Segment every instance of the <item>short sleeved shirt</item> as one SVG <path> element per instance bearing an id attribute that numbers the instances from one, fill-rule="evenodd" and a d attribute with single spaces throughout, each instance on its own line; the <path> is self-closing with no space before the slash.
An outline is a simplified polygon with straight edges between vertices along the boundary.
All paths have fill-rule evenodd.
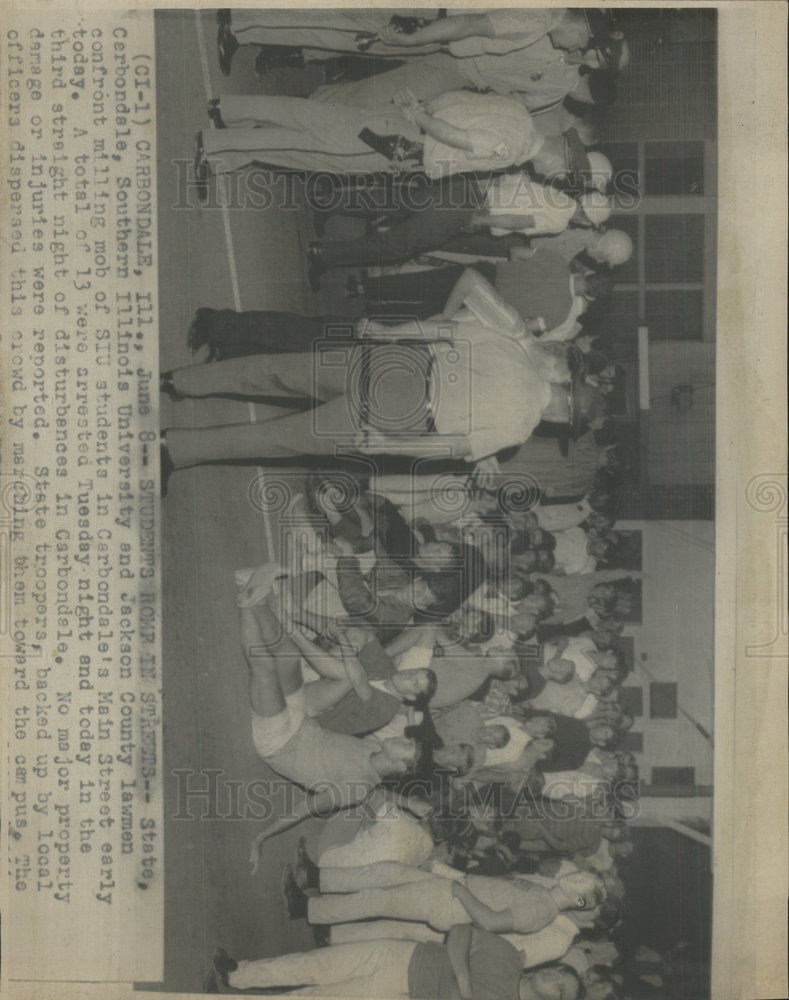
<path id="1" fill-rule="evenodd" d="M 527 46 L 508 53 L 487 53 L 458 59 L 458 67 L 469 85 L 481 90 L 490 89 L 501 95 L 520 93 L 527 107 L 532 110 L 543 108 L 561 100 L 579 86 L 581 78 L 578 65 L 565 62 L 563 51 L 555 48 L 547 35 Z"/>
<path id="2" fill-rule="evenodd" d="M 530 114 L 521 102 L 501 96 L 460 91 L 444 94 L 430 102 L 431 109 L 437 119 L 464 130 L 475 148 L 470 152 L 444 143 L 427 134 L 424 140 L 423 165 L 428 177 L 437 178 L 460 172 L 481 172 L 499 170 L 530 160 L 542 147 L 546 139 L 535 127 Z"/>
<path id="3" fill-rule="evenodd" d="M 562 232 L 567 228 L 577 208 L 575 200 L 565 193 L 549 186 L 536 183 L 520 172 L 495 178 L 486 191 L 486 208 L 491 215 L 520 215 L 533 217 L 533 225 L 516 231 L 528 235 Z M 491 234 L 496 235 L 506 235 L 510 230 L 491 226 Z"/>
<path id="4" fill-rule="evenodd" d="M 510 732 L 510 739 L 506 746 L 499 748 L 486 748 L 485 763 L 486 768 L 502 764 L 513 763 L 518 760 L 526 746 L 531 742 L 532 738 L 513 717 L 497 716 L 487 721 L 485 725 L 502 725 Z"/>
<path id="5" fill-rule="evenodd" d="M 575 527 L 562 531 L 557 531 L 554 536 L 556 541 L 554 552 L 555 563 L 556 569 L 563 569 L 567 575 L 584 575 L 594 572 L 596 565 L 596 560 L 588 554 L 587 549 L 588 539 L 583 529 L 579 527 Z"/>
<path id="6" fill-rule="evenodd" d="M 469 958 L 469 968 L 473 1000 L 515 1000 L 518 995 L 518 983 L 522 972 L 521 957 L 517 949 L 499 936 L 474 927 L 472 934 Z M 408 972 L 409 996 L 415 1000 L 457 1000 L 460 996 L 445 945 L 434 942 L 417 944 L 412 956 Z"/>
<path id="7" fill-rule="evenodd" d="M 403 706 L 401 700 L 394 695 L 373 686 L 371 695 L 367 701 L 363 701 L 355 691 L 351 690 L 336 704 L 315 718 L 322 728 L 341 734 L 354 735 L 373 732 L 390 722 Z"/>
<path id="8" fill-rule="evenodd" d="M 540 930 L 556 918 L 559 911 L 548 890 L 544 887 L 527 880 L 468 875 L 466 879 L 467 888 L 474 896 L 491 909 L 499 911 L 509 909 L 512 914 L 515 928 L 520 933 L 532 933 Z"/>
<path id="9" fill-rule="evenodd" d="M 449 51 L 457 58 L 490 54 L 504 54 L 521 49 L 536 42 L 555 27 L 563 13 L 561 9 L 529 8 L 514 9 L 510 8 L 490 10 L 486 12 L 487 16 L 493 27 L 494 37 L 476 36 L 449 42 Z"/>
<path id="10" fill-rule="evenodd" d="M 298 729 L 281 750 L 266 758 L 268 764 L 279 774 L 311 791 L 323 790 L 327 787 L 334 787 L 337 807 L 361 800 L 364 785 L 371 791 L 380 784 L 381 776 L 371 763 L 371 755 L 381 749 L 377 741 L 361 739 L 324 730 L 315 720 L 305 717 Z"/>
<path id="11" fill-rule="evenodd" d="M 578 933 L 578 928 L 570 918 L 560 913 L 553 922 L 538 932 L 526 935 L 503 935 L 504 939 L 514 947 L 525 954 L 524 969 L 532 968 L 547 962 L 556 961 L 562 958 L 570 947 Z"/>

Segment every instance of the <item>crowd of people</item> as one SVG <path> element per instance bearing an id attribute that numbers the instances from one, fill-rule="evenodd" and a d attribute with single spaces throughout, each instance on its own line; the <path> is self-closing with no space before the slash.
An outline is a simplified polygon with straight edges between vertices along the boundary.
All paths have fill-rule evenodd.
<path id="1" fill-rule="evenodd" d="M 208 463 L 304 459 L 310 471 L 280 520 L 294 527 L 282 560 L 236 573 L 240 634 L 249 674 L 253 746 L 273 772 L 305 792 L 292 810 L 267 825 L 252 844 L 252 866 L 265 862 L 267 841 L 309 817 L 325 818 L 317 848 L 302 838 L 281 882 L 289 917 L 314 927 L 316 950 L 271 958 L 214 956 L 215 988 L 284 990 L 322 996 L 613 1000 L 622 995 L 617 936 L 628 903 L 618 864 L 634 850 L 628 827 L 638 795 L 638 767 L 622 743 L 633 722 L 619 701 L 629 668 L 622 636 L 639 590 L 629 536 L 616 525 L 633 460 L 607 410 L 618 372 L 602 333 L 619 266 L 633 254 L 626 233 L 605 227 L 614 206 L 615 167 L 601 151 L 594 110 L 610 106 L 629 60 L 628 42 L 605 11 L 561 8 L 457 11 L 219 11 L 217 47 L 223 74 L 250 47 L 257 72 L 344 55 L 369 62 L 360 79 L 323 86 L 309 97 L 221 96 L 206 108 L 213 127 L 199 133 L 194 169 L 202 197 L 215 176 L 254 165 L 319 174 L 306 276 L 315 290 L 331 267 L 363 267 L 350 292 L 366 299 L 363 319 L 199 308 L 188 334 L 199 363 L 161 374 L 161 389 L 174 400 L 227 395 L 281 404 L 282 416 L 258 423 L 168 428 L 161 437 L 162 488 L 176 470 Z M 355 240 L 326 239 L 336 213 L 363 216 L 367 235 Z M 322 344 L 341 354 L 342 364 L 321 362 Z"/>

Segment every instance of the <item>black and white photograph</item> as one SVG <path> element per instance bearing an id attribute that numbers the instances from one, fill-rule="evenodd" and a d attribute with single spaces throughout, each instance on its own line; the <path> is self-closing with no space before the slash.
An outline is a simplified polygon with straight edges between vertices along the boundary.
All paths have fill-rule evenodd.
<path id="1" fill-rule="evenodd" d="M 718 215 L 717 10 L 641 8 L 171 10 L 156 12 L 165 825 L 165 991 L 372 997 L 556 1000 L 703 1000 L 711 995 L 715 521 L 716 249 Z"/>
<path id="2" fill-rule="evenodd" d="M 367 1000 L 773 1000 L 787 996 L 787 710 L 789 484 L 786 459 L 786 5 L 777 0 L 590 1 L 588 6 L 306 6 L 55 6 L 42 0 L 0 4 L 0 713 L 2 725 L 0 991 L 11 1000 L 300 995 Z"/>

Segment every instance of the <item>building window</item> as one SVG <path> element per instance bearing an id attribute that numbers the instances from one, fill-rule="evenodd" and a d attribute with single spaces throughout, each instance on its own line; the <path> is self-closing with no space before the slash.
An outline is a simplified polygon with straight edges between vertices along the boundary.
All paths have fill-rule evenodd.
<path id="1" fill-rule="evenodd" d="M 653 786 L 664 787 L 672 786 L 691 787 L 695 785 L 695 767 L 653 767 L 651 770 L 651 783 Z"/>
<path id="2" fill-rule="evenodd" d="M 612 340 L 634 343 L 638 326 L 647 325 L 651 340 L 715 340 L 715 253 L 717 216 L 715 144 L 701 141 L 661 142 L 609 142 L 601 147 L 611 161 L 615 170 L 614 193 L 616 206 L 607 226 L 625 231 L 633 240 L 634 252 L 628 263 L 616 269 L 617 288 L 610 332 Z"/>
<path id="3" fill-rule="evenodd" d="M 677 683 L 650 683 L 650 719 L 675 719 L 677 715 Z"/>
<path id="4" fill-rule="evenodd" d="M 620 706 L 625 713 L 635 718 L 643 716 L 643 689 L 639 686 L 624 686 L 620 688 L 619 697 L 619 702 Z"/>
<path id="5" fill-rule="evenodd" d="M 644 745 L 644 734 L 640 732 L 628 732 L 623 735 L 620 741 L 619 745 L 622 750 L 634 753 L 643 753 Z"/>

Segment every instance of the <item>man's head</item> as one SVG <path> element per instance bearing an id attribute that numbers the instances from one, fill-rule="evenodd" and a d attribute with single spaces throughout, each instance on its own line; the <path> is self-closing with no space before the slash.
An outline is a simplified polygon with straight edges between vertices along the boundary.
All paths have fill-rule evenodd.
<path id="1" fill-rule="evenodd" d="M 554 48 L 562 49 L 569 52 L 582 51 L 587 48 L 590 43 L 591 35 L 589 25 L 582 10 L 578 8 L 566 8 L 555 27 L 549 33 L 549 37 Z"/>
<path id="2" fill-rule="evenodd" d="M 437 676 L 432 670 L 425 668 L 420 669 L 404 670 L 395 672 L 391 679 L 392 686 L 404 701 L 426 703 L 431 699 L 437 687 Z"/>
<path id="3" fill-rule="evenodd" d="M 600 299 L 604 299 L 610 296 L 614 289 L 614 279 L 610 271 L 601 271 L 592 271 L 584 277 L 583 284 L 583 293 L 587 298 L 596 300 Z"/>
<path id="4" fill-rule="evenodd" d="M 409 773 L 415 769 L 421 756 L 422 750 L 422 745 L 413 739 L 394 737 L 383 740 L 382 748 L 387 758 L 384 775 L 391 774 L 402 774 Z"/>
<path id="5" fill-rule="evenodd" d="M 603 698 L 610 694 L 614 689 L 615 683 L 611 676 L 608 672 L 596 669 L 587 682 L 587 689 L 590 694 Z"/>
<path id="6" fill-rule="evenodd" d="M 585 1000 L 618 1000 L 620 994 L 616 987 L 621 984 L 621 977 L 617 976 L 610 970 L 601 965 L 590 967 L 583 975 L 582 980 Z"/>
<path id="7" fill-rule="evenodd" d="M 574 969 L 567 965 L 559 963 L 552 963 L 535 970 L 530 970 L 523 973 L 518 985 L 518 1000 L 576 1000 L 581 994 L 582 988 L 579 976 Z"/>
<path id="8" fill-rule="evenodd" d="M 475 749 L 471 744 L 461 743 L 443 747 L 433 752 L 434 763 L 440 767 L 461 776 L 467 774 L 475 764 Z"/>
<path id="9" fill-rule="evenodd" d="M 478 740 L 481 744 L 490 749 L 501 749 L 505 747 L 510 743 L 511 737 L 510 731 L 506 726 L 497 724 L 483 726 L 478 736 Z"/>
<path id="10" fill-rule="evenodd" d="M 536 527 L 529 530 L 529 538 L 534 549 L 544 549 L 553 550 L 556 545 L 556 539 L 551 533 L 540 527 Z"/>
<path id="11" fill-rule="evenodd" d="M 560 684 L 565 684 L 569 682 L 575 674 L 575 664 L 570 660 L 555 657 L 545 662 L 543 669 L 543 673 L 553 681 Z"/>
<path id="12" fill-rule="evenodd" d="M 589 871 L 575 871 L 559 877 L 555 886 L 570 908 L 582 910 L 590 910 L 600 905 L 605 897 L 605 889 L 603 881 L 596 873 Z"/>
<path id="13" fill-rule="evenodd" d="M 419 545 L 418 551 L 413 561 L 418 566 L 423 569 L 436 570 L 453 565 L 460 558 L 462 550 L 460 545 L 447 541 L 428 541 Z"/>
<path id="14" fill-rule="evenodd" d="M 618 634 L 612 628 L 599 628 L 590 635 L 597 650 L 601 652 L 609 652 L 614 650 L 618 644 Z M 614 588 L 610 588 L 614 597 L 616 592 Z M 604 666 L 598 660 L 598 666 Z"/>
<path id="15" fill-rule="evenodd" d="M 536 715 L 529 719 L 523 724 L 523 728 L 533 739 L 553 737 L 556 731 L 556 721 L 548 716 L 540 715 Z"/>
<path id="16" fill-rule="evenodd" d="M 594 259 L 611 267 L 618 266 L 625 263 L 633 256 L 633 244 L 631 239 L 623 230 L 611 229 L 600 235 L 596 245 L 589 248 L 588 253 Z"/>
<path id="17" fill-rule="evenodd" d="M 535 763 L 540 761 L 549 760 L 553 754 L 555 748 L 555 744 L 553 739 L 546 737 L 534 738 L 528 748 Z"/>
<path id="18" fill-rule="evenodd" d="M 517 636 L 526 637 L 530 637 L 536 628 L 538 619 L 538 615 L 534 612 L 530 610 L 523 609 L 510 615 L 508 619 L 508 626 L 511 633 Z"/>
<path id="19" fill-rule="evenodd" d="M 610 216 L 612 209 L 611 199 L 599 192 L 593 191 L 581 196 L 578 200 L 578 204 L 581 211 L 581 221 L 585 221 L 595 229 L 607 221 Z"/>
<path id="20" fill-rule="evenodd" d="M 611 745 L 616 739 L 616 731 L 612 726 L 605 724 L 599 724 L 590 728 L 589 733 L 589 739 L 593 745 L 601 748 L 605 748 Z"/>
<path id="21" fill-rule="evenodd" d="M 411 598 L 413 606 L 417 611 L 428 612 L 437 615 L 447 615 L 457 610 L 463 599 L 460 571 L 439 571 L 426 573 L 412 581 L 411 589 Z"/>

